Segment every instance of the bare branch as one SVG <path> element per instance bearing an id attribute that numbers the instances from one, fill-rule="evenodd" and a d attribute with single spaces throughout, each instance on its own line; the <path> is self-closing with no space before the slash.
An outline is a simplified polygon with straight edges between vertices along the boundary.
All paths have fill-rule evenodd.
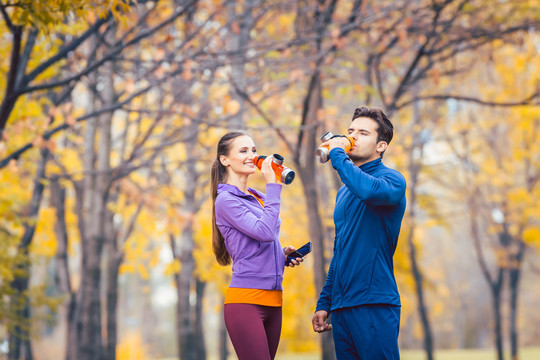
<path id="1" fill-rule="evenodd" d="M 453 100 L 471 102 L 476 103 L 487 106 L 500 107 L 510 107 L 523 105 L 534 106 L 540 106 L 540 103 L 533 103 L 533 100 L 540 98 L 540 92 L 536 92 L 522 100 L 505 102 L 500 102 L 484 100 L 472 97 L 463 96 L 459 95 L 440 95 L 420 96 L 404 102 L 395 108 L 398 109 L 405 107 L 411 104 L 419 101 L 432 100 L 443 101 L 452 99 Z"/>
<path id="2" fill-rule="evenodd" d="M 3 2 L 0 2 L 0 10 L 5 21 L 7 25 L 11 32 L 14 32 L 15 30 L 15 26 L 12 22 L 5 8 L 5 6 Z"/>
<path id="3" fill-rule="evenodd" d="M 256 111 L 276 132 L 285 144 L 291 153 L 293 152 L 293 146 L 287 140 L 283 132 L 278 128 L 274 124 L 270 117 L 266 115 L 262 109 L 254 102 L 248 94 L 239 88 L 232 78 L 230 78 L 230 82 L 231 82 L 237 94 L 247 102 L 250 106 L 256 110 Z"/>
<path id="4" fill-rule="evenodd" d="M 83 43 L 87 39 L 92 35 L 98 31 L 99 27 L 108 21 L 112 16 L 110 12 L 103 18 L 101 18 L 84 33 L 76 39 L 67 45 L 63 48 L 57 53 L 34 69 L 30 74 L 24 76 L 23 81 L 24 83 L 28 84 L 36 78 L 40 74 L 54 64 L 67 56 L 69 52 L 73 51 Z M 17 96 L 21 95 L 30 91 L 32 91 L 27 89 L 22 89 L 17 92 Z"/>
<path id="5" fill-rule="evenodd" d="M 179 74 L 183 70 L 178 69 L 159 80 L 138 91 L 131 95 L 122 102 L 118 102 L 108 107 L 104 107 L 89 114 L 84 115 L 76 119 L 76 122 L 81 122 L 97 116 L 123 108 L 123 106 L 130 103 L 134 99 L 144 94 L 154 87 L 165 81 L 169 78 Z M 6 166 L 12 160 L 16 160 L 24 153 L 34 147 L 34 144 L 30 142 L 20 148 L 7 156 L 5 159 L 0 160 L 0 169 Z M 47 140 L 57 133 L 70 127 L 70 124 L 65 123 L 46 132 L 42 135 L 43 139 Z"/>

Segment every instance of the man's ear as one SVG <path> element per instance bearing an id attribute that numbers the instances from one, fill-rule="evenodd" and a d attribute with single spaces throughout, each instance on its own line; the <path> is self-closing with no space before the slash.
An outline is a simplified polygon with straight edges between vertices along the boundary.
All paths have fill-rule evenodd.
<path id="1" fill-rule="evenodd" d="M 387 142 L 383 141 L 379 141 L 377 145 L 377 147 L 376 151 L 379 153 L 380 153 L 384 152 L 387 148 L 388 145 Z"/>
<path id="2" fill-rule="evenodd" d="M 229 166 L 229 162 L 228 158 L 224 155 L 220 155 L 220 162 L 224 167 Z"/>

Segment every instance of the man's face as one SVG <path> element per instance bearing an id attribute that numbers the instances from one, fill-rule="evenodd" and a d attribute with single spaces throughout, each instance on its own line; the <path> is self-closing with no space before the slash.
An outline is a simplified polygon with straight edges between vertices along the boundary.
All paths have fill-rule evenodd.
<path id="1" fill-rule="evenodd" d="M 237 174 L 249 175 L 255 173 L 254 157 L 257 156 L 256 148 L 252 139 L 248 136 L 239 136 L 233 140 L 230 148 L 230 152 L 228 156 L 222 155 L 220 161 L 225 166 L 231 171 Z"/>
<path id="2" fill-rule="evenodd" d="M 359 163 L 360 164 L 379 158 L 381 153 L 386 149 L 387 143 L 383 141 L 377 141 L 378 136 L 377 132 L 378 124 L 375 120 L 365 117 L 361 117 L 353 120 L 348 130 L 348 135 L 352 137 L 355 141 L 355 146 L 349 151 L 348 155 L 355 164 Z"/>

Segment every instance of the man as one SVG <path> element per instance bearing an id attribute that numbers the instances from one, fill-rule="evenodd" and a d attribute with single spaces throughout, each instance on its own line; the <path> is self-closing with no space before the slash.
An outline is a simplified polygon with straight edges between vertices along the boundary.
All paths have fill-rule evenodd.
<path id="1" fill-rule="evenodd" d="M 320 295 L 312 322 L 314 331 L 321 333 L 332 329 L 337 359 L 399 359 L 398 338 L 400 318 L 400 299 L 393 271 L 393 258 L 406 205 L 405 191 L 407 186 L 404 177 L 398 172 L 383 165 L 382 157 L 393 136 L 393 125 L 381 109 L 362 107 L 355 110 L 348 133 L 356 142 L 347 155 L 344 150 L 349 140 L 344 137 L 336 137 L 326 142 L 330 149 L 329 158 L 344 184 L 337 193 L 334 217 L 336 233 L 333 256 L 325 284 Z M 332 325 L 325 323 L 331 311 Z"/>

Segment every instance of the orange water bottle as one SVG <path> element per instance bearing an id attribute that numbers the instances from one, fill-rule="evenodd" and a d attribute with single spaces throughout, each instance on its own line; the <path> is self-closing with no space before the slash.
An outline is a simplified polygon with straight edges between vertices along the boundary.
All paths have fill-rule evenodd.
<path id="1" fill-rule="evenodd" d="M 323 135 L 320 139 L 323 143 L 333 138 L 338 137 L 344 137 L 349 140 L 349 144 L 345 148 L 345 152 L 349 152 L 355 143 L 354 139 L 352 137 L 344 135 L 335 135 L 331 132 L 327 132 L 327 133 Z M 317 159 L 318 159 L 320 163 L 326 163 L 329 159 L 329 151 L 330 153 L 329 145 L 322 145 L 316 150 L 315 155 Z"/>
<path id="2" fill-rule="evenodd" d="M 279 154 L 272 154 L 272 161 L 271 165 L 274 171 L 276 178 L 286 185 L 290 184 L 294 180 L 295 174 L 293 170 L 282 165 L 285 158 Z M 260 171 L 262 164 L 263 160 L 267 158 L 265 157 L 267 156 L 261 155 L 255 157 L 253 161 L 256 166 Z"/>

